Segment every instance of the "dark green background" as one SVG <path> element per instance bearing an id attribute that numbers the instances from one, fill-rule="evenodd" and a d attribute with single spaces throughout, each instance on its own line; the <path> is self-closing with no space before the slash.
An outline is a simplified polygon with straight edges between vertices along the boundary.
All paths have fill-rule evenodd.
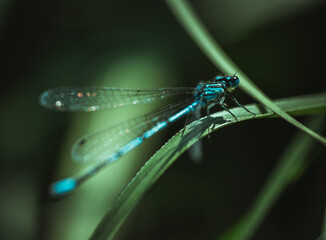
<path id="1" fill-rule="evenodd" d="M 137 156 L 129 155 L 130 161 L 121 159 L 122 168 L 114 171 L 118 180 L 101 180 L 96 184 L 82 187 L 71 196 L 60 201 L 52 201 L 47 194 L 48 185 L 53 181 L 77 172 L 82 167 L 71 162 L 68 153 L 74 141 L 83 135 L 110 125 L 110 114 L 120 121 L 120 112 L 94 113 L 94 117 L 81 113 L 57 113 L 41 108 L 38 103 L 38 96 L 48 88 L 62 86 L 106 86 L 140 88 L 175 86 L 195 86 L 199 80 L 211 78 L 219 72 L 184 31 L 163 1 L 114 1 L 89 0 L 73 1 L 7 0 L 0 3 L 0 77 L 2 85 L 1 91 L 0 168 L 0 239 L 87 239 L 117 194 L 143 164 L 174 132 L 183 127 L 183 120 L 141 146 Z M 122 227 L 118 239 L 213 239 L 231 227 L 250 206 L 267 176 L 296 130 L 281 119 L 269 119 L 237 124 L 212 134 L 210 141 L 204 139 L 204 158 L 201 164 L 193 164 L 185 153 L 151 189 Z M 244 72 L 271 98 L 278 98 L 320 92 L 325 88 L 325 34 L 326 6 L 324 2 L 302 1 L 296 3 L 271 1 L 263 3 L 259 1 L 192 1 L 194 7 L 214 37 Z M 326 160 L 324 148 L 317 143 L 303 176 L 288 188 L 264 221 L 253 239 L 316 239 L 320 233 L 325 207 Z M 239 89 L 234 94 L 242 104 L 254 102 Z M 110 170 L 106 169 L 96 179 L 104 179 Z M 131 115 L 136 115 L 149 109 L 138 108 Z M 124 112 L 130 113 L 129 109 L 121 110 L 122 119 L 129 118 Z"/>

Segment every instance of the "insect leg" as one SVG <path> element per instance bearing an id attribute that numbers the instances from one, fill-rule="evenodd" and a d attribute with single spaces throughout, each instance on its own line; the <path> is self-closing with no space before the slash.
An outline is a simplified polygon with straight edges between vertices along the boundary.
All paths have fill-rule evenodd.
<path id="1" fill-rule="evenodd" d="M 246 107 L 240 104 L 232 94 L 228 91 L 227 92 L 227 93 L 234 102 L 239 106 L 244 109 L 248 112 L 254 115 L 255 116 L 257 115 L 246 108 Z"/>
<path id="2" fill-rule="evenodd" d="M 220 101 L 219 104 L 222 108 L 230 113 L 236 120 L 237 122 L 238 120 L 234 114 L 224 105 L 225 97 L 225 92 L 223 96 L 222 96 Z"/>

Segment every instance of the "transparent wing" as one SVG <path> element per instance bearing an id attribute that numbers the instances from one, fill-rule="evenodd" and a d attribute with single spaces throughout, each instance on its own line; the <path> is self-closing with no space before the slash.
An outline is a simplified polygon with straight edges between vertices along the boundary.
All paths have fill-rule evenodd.
<path id="1" fill-rule="evenodd" d="M 50 89 L 42 93 L 39 99 L 41 105 L 52 110 L 67 111 L 80 111 L 89 112 L 131 105 L 148 103 L 160 99 L 171 96 L 185 94 L 193 94 L 194 90 L 193 88 L 166 88 L 141 90 L 114 88 L 76 87 L 64 87 L 60 88 L 56 88 Z"/>
<path id="2" fill-rule="evenodd" d="M 166 120 L 181 109 L 189 105 L 193 101 L 193 98 L 187 98 L 175 103 L 164 106 L 144 116 L 137 117 L 133 119 L 120 123 L 117 125 L 81 138 L 74 146 L 72 152 L 72 156 L 74 160 L 83 162 L 93 160 L 103 161 L 109 158 L 113 154 L 119 151 L 119 149 L 136 138 L 142 136 L 148 130 L 154 127 L 159 122 Z"/>

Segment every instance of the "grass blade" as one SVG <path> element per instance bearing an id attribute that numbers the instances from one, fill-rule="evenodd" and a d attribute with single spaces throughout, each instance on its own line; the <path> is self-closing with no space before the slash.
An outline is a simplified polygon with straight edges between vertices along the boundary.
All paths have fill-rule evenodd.
<path id="1" fill-rule="evenodd" d="M 157 180 L 176 159 L 192 145 L 201 138 L 207 135 L 209 127 L 213 131 L 237 123 L 233 117 L 227 112 L 221 111 L 198 120 L 188 125 L 185 132 L 181 138 L 182 130 L 168 141 L 141 169 L 121 193 L 101 221 L 95 230 L 91 239 L 95 240 L 112 239 L 115 235 L 127 217 L 143 196 Z M 289 98 L 275 101 L 276 105 L 285 111 L 295 115 L 304 115 L 324 111 L 326 110 L 326 93 L 318 94 Z M 257 114 L 256 118 L 278 117 L 278 116 L 266 107 L 254 104 L 246 106 L 249 110 Z M 241 108 L 237 107 L 230 110 L 238 117 L 239 122 L 255 118 L 253 115 L 245 111 Z"/>
<path id="2" fill-rule="evenodd" d="M 217 43 L 205 27 L 192 7 L 186 0 L 166 0 L 167 3 L 171 10 L 184 28 L 201 49 L 217 68 L 226 73 L 232 75 L 237 72 L 237 74 L 241 80 L 241 83 L 240 87 L 248 94 L 255 99 L 269 108 L 283 119 L 304 132 L 316 140 L 326 145 L 326 138 L 308 128 L 285 112 L 271 101 L 272 100 L 263 93 L 240 69 L 228 56 Z"/>
<path id="3" fill-rule="evenodd" d="M 314 143 L 311 138 L 299 131 L 294 137 L 283 153 L 274 169 L 265 183 L 249 211 L 241 218 L 237 224 L 220 238 L 222 240 L 235 240 L 239 239 L 243 240 L 250 239 L 256 231 L 261 223 L 281 194 L 293 180 L 298 178 L 298 175 L 302 174 L 302 169 L 306 169 L 307 160 L 312 150 Z M 317 116 L 308 120 L 306 124 L 314 129 L 320 130 L 323 128 L 326 116 Z"/>

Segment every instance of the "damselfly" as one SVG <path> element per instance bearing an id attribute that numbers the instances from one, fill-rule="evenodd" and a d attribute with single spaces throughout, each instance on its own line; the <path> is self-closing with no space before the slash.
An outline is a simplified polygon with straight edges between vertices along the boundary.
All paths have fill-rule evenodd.
<path id="1" fill-rule="evenodd" d="M 104 167 L 116 161 L 121 157 L 142 143 L 156 133 L 165 128 L 180 118 L 204 108 L 205 108 L 208 115 L 213 106 L 218 105 L 230 113 L 236 119 L 233 113 L 228 109 L 224 102 L 227 95 L 237 104 L 248 112 L 255 115 L 242 105 L 229 93 L 238 86 L 240 82 L 237 76 L 233 76 L 219 75 L 212 80 L 205 82 L 201 82 L 194 88 L 183 87 L 181 88 L 165 88 L 142 90 L 111 88 L 79 87 L 67 87 L 50 89 L 42 93 L 40 97 L 40 104 L 45 107 L 50 109 L 62 111 L 80 111 L 89 112 L 131 105 L 148 103 L 171 96 L 182 95 L 186 96 L 181 100 L 172 104 L 166 105 L 150 113 L 122 123 L 102 131 L 81 138 L 74 146 L 72 152 L 72 157 L 77 161 L 99 160 L 97 162 L 78 175 L 74 177 L 67 178 L 56 182 L 51 185 L 50 190 L 51 194 L 55 196 L 60 196 L 69 193 L 75 189 L 83 182 L 92 176 Z"/>

